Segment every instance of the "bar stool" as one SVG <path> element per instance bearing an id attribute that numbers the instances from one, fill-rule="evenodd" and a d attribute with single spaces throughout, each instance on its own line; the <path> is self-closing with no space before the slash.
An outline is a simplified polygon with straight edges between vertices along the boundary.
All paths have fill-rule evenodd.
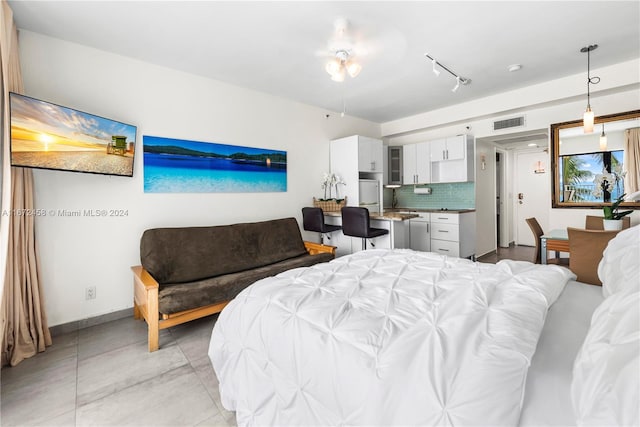
<path id="1" fill-rule="evenodd" d="M 325 234 L 330 241 L 329 233 L 336 231 L 341 230 L 342 226 L 326 224 L 324 221 L 324 215 L 322 209 L 318 207 L 302 207 L 303 221 L 303 229 L 307 231 L 312 231 L 320 233 L 320 242 L 322 245 L 324 238 Z"/>
<path id="2" fill-rule="evenodd" d="M 362 249 L 366 251 L 366 240 L 381 236 L 389 233 L 389 230 L 370 227 L 370 217 L 368 209 L 361 207 L 350 207 L 348 206 L 341 209 L 343 235 L 362 238 Z M 372 247 L 376 247 L 374 243 L 370 242 Z"/>

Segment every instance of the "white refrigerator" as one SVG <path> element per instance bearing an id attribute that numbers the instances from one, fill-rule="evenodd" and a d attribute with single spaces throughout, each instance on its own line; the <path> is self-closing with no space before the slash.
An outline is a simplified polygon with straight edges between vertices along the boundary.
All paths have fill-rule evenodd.
<path id="1" fill-rule="evenodd" d="M 380 212 L 380 184 L 378 180 L 372 179 L 359 179 L 359 206 L 367 208 L 371 212 Z"/>

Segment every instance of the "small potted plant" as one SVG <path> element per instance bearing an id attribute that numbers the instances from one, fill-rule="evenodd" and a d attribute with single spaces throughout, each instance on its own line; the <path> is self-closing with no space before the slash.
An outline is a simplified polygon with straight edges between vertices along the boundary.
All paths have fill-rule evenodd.
<path id="1" fill-rule="evenodd" d="M 622 218 L 632 213 L 632 210 L 624 211 L 620 212 L 619 209 L 620 205 L 624 200 L 626 194 L 622 194 L 609 206 L 603 206 L 604 217 L 603 224 L 605 230 L 622 230 Z"/>
<path id="2" fill-rule="evenodd" d="M 325 211 L 340 211 L 340 209 L 346 205 L 346 198 L 339 198 L 338 185 L 346 185 L 339 175 L 332 173 L 325 173 L 321 182 L 321 187 L 324 191 L 324 198 L 317 199 L 313 197 L 313 206 L 322 208 Z M 335 188 L 336 197 L 334 198 L 332 194 L 333 188 Z"/>

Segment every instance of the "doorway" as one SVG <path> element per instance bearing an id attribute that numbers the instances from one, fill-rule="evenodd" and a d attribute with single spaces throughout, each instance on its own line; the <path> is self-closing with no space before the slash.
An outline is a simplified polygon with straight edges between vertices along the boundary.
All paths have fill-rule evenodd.
<path id="1" fill-rule="evenodd" d="M 509 212 L 507 175 L 507 152 L 501 149 L 496 149 L 496 177 L 495 181 L 496 205 L 496 241 L 498 247 L 508 247 L 511 241 L 509 229 Z"/>

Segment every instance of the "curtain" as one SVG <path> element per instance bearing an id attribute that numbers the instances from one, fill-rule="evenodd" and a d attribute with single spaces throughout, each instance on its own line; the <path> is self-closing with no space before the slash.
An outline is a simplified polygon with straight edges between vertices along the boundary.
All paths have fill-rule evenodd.
<path id="1" fill-rule="evenodd" d="M 640 128 L 625 129 L 625 135 L 624 148 L 626 168 L 627 173 L 624 179 L 624 188 L 626 194 L 630 194 L 640 190 Z"/>
<path id="2" fill-rule="evenodd" d="M 9 91 L 23 93 L 23 87 L 19 63 L 17 30 L 13 21 L 12 12 L 6 1 L 2 0 L 1 15 L 2 30 L 0 34 L 0 59 L 2 64 L 0 78 L 2 85 L 2 213 L 0 226 L 2 230 L 2 260 L 0 277 L 2 286 L 2 302 L 0 308 L 0 317 L 2 321 L 2 333 L 0 340 L 2 355 L 2 366 L 9 364 L 14 366 L 23 360 L 45 350 L 46 346 L 51 344 L 51 337 L 48 328 L 44 309 L 36 247 L 34 216 L 26 214 L 18 215 L 17 212 L 27 213 L 33 210 L 33 177 L 31 169 L 13 168 L 9 166 L 10 119 L 9 114 Z"/>

